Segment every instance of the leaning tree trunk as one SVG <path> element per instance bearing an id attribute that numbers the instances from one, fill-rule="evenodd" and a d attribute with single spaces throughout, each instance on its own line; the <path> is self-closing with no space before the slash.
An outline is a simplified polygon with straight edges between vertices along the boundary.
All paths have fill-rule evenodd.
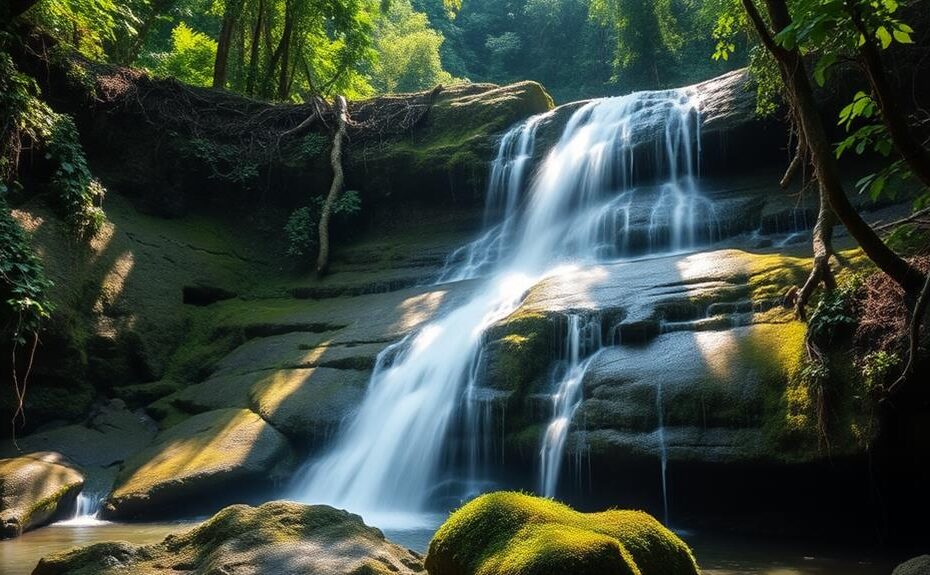
<path id="1" fill-rule="evenodd" d="M 741 0 L 744 8 L 765 47 L 777 61 L 787 88 L 792 107 L 800 123 L 814 166 L 815 175 L 833 211 L 870 259 L 909 294 L 916 296 L 923 284 L 923 275 L 886 245 L 878 235 L 863 219 L 846 195 L 826 132 L 815 99 L 805 63 L 797 49 L 789 50 L 775 42 L 774 36 L 791 24 L 791 18 L 785 0 L 765 0 L 775 33 L 771 32 L 752 0 Z"/>
<path id="2" fill-rule="evenodd" d="M 326 273 L 329 263 L 330 244 L 329 239 L 329 225 L 334 205 L 338 199 L 343 186 L 344 176 L 342 164 L 342 144 L 346 133 L 347 115 L 347 104 L 344 96 L 337 96 L 335 100 L 337 125 L 333 141 L 331 156 L 331 162 L 333 170 L 333 178 L 330 190 L 321 211 L 319 223 L 319 248 L 316 272 L 321 276 Z"/>

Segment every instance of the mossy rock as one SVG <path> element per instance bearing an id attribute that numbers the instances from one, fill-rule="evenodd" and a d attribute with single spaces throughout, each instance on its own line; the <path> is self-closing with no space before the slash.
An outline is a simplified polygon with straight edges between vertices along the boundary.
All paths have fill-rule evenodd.
<path id="1" fill-rule="evenodd" d="M 331 575 L 412 575 L 424 573 L 420 556 L 387 541 L 380 530 L 365 525 L 359 516 L 326 506 L 309 506 L 291 502 L 275 501 L 256 507 L 237 505 L 227 507 L 197 527 L 183 533 L 170 535 L 159 544 L 140 546 L 123 543 L 101 543 L 55 554 L 41 560 L 33 573 L 37 575 L 112 575 L 130 573 L 137 575 L 174 575 L 178 573 L 197 575 L 232 573 L 239 575 L 255 575 L 297 573 L 317 573 Z"/>
<path id="2" fill-rule="evenodd" d="M 509 127 L 533 115 L 549 111 L 555 104 L 542 86 L 535 82 L 525 81 L 510 85 L 472 84 L 448 87 L 441 91 L 423 122 L 408 134 L 372 145 L 367 143 L 351 146 L 348 155 L 350 184 L 363 189 L 375 204 L 392 195 L 410 197 L 423 203 L 443 205 L 455 204 L 476 205 L 480 202 L 487 173 L 487 162 L 493 159 L 495 138 Z"/>
<path id="3" fill-rule="evenodd" d="M 603 575 L 607 574 L 652 575 L 698 575 L 698 568 L 690 549 L 682 540 L 651 516 L 641 511 L 613 510 L 596 513 L 581 513 L 555 501 L 513 492 L 498 492 L 479 497 L 456 511 L 439 529 L 430 544 L 425 566 L 431 575 Z"/>
<path id="4" fill-rule="evenodd" d="M 160 433 L 150 446 L 128 460 L 117 478 L 115 487 L 104 507 L 105 514 L 112 518 L 129 518 L 162 515 L 189 503 L 226 502 L 235 495 L 234 489 L 256 488 L 283 476 L 293 459 L 290 445 L 284 436 L 253 412 L 245 409 L 221 409 L 196 415 Z"/>
<path id="5" fill-rule="evenodd" d="M 488 342 L 485 348 L 487 363 L 486 384 L 492 388 L 520 394 L 526 390 L 531 382 L 542 374 L 549 365 L 552 359 L 553 335 L 555 324 L 554 320 L 542 313 L 518 311 L 490 328 L 487 335 Z"/>
<path id="6" fill-rule="evenodd" d="M 37 452 L 28 455 L 7 459 L 0 459 L 0 539 L 16 538 L 25 531 L 44 525 L 68 510 L 73 504 L 84 483 L 83 475 L 61 454 L 53 452 Z"/>

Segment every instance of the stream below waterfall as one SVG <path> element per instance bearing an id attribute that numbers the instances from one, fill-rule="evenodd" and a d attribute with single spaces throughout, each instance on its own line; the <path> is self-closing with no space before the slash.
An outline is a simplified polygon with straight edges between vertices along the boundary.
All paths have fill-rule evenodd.
<path id="1" fill-rule="evenodd" d="M 723 536 L 689 532 L 684 534 L 693 548 L 705 575 L 889 575 L 895 563 L 889 559 L 876 557 L 861 549 L 840 548 L 797 542 L 773 542 L 769 540 L 737 538 L 731 535 Z M 0 572 L 4 575 L 29 575 L 41 557 L 73 547 L 105 541 L 125 541 L 138 544 L 149 544 L 159 542 L 168 534 L 185 530 L 193 526 L 191 522 L 141 523 L 100 523 L 87 525 L 69 525 L 57 524 L 29 532 L 18 538 L 0 542 Z M 384 530 L 387 537 L 398 544 L 424 554 L 436 526 L 410 530 Z"/>

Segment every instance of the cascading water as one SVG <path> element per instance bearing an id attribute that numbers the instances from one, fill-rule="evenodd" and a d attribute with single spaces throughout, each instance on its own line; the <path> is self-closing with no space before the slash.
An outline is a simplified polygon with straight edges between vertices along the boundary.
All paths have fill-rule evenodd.
<path id="1" fill-rule="evenodd" d="M 701 197 L 695 182 L 699 117 L 696 95 L 683 90 L 640 93 L 591 101 L 574 112 L 557 143 L 529 178 L 536 130 L 546 115 L 534 117 L 504 135 L 492 168 L 488 194 L 486 232 L 475 241 L 452 254 L 439 280 L 447 282 L 485 276 L 473 298 L 384 351 L 379 357 L 364 400 L 329 451 L 304 469 L 295 486 L 297 499 L 313 503 L 326 503 L 356 512 L 381 525 L 395 524 L 426 509 L 436 484 L 447 433 L 459 404 L 475 401 L 483 332 L 518 308 L 526 290 L 562 264 L 571 261 L 598 261 L 625 255 L 630 236 L 630 212 L 634 197 L 634 150 L 646 141 L 657 141 L 657 167 L 652 176 L 665 179 L 648 220 L 650 249 L 687 247 L 714 235 L 712 205 Z M 564 384 L 557 405 L 551 444 L 543 448 L 551 480 L 543 480 L 543 489 L 554 489 L 573 410 L 579 397 L 584 367 L 579 342 L 578 354 Z"/>
<path id="2" fill-rule="evenodd" d="M 552 396 L 553 416 L 547 427 L 540 452 L 540 492 L 547 497 L 555 497 L 567 436 L 574 414 L 581 402 L 583 378 L 595 354 L 602 346 L 600 317 L 584 318 L 576 314 L 570 314 L 567 319 L 567 328 L 563 353 L 565 365 Z"/>
<path id="3" fill-rule="evenodd" d="M 83 491 L 77 495 L 74 512 L 69 519 L 59 522 L 58 525 L 83 526 L 88 526 L 103 523 L 98 517 L 102 502 L 106 496 L 100 493 Z"/>

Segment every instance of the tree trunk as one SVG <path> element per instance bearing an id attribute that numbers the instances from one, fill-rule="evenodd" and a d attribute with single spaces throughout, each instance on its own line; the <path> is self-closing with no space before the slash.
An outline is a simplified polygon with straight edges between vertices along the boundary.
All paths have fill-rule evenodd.
<path id="1" fill-rule="evenodd" d="M 284 25 L 281 38 L 277 46 L 273 52 L 265 73 L 262 79 L 262 83 L 260 92 L 263 97 L 268 98 L 272 97 L 277 91 L 272 85 L 275 74 L 280 63 L 280 75 L 284 76 L 286 86 L 286 79 L 287 73 L 289 46 L 291 40 L 293 23 L 289 3 L 286 3 Z M 278 77 L 278 87 L 280 87 L 280 77 Z"/>
<path id="2" fill-rule="evenodd" d="M 259 0 L 258 10 L 251 41 L 249 68 L 246 81 L 246 93 L 250 95 L 254 94 L 255 77 L 257 73 L 261 33 L 263 29 L 263 18 L 265 10 L 265 0 Z"/>
<path id="3" fill-rule="evenodd" d="M 291 64 L 290 49 L 293 27 L 293 19 L 290 9 L 286 15 L 281 45 L 282 45 L 281 63 L 277 89 L 277 99 L 283 101 L 287 99 L 289 88 L 289 71 Z"/>
<path id="4" fill-rule="evenodd" d="M 852 11 L 851 16 L 855 26 L 866 40 L 859 48 L 860 54 L 872 92 L 881 111 L 881 116 L 896 149 L 915 175 L 926 187 L 930 188 L 930 152 L 916 138 L 911 131 L 906 118 L 886 74 L 878 48 L 875 43 L 874 36 L 866 27 L 858 12 Z"/>
<path id="5" fill-rule="evenodd" d="M 334 137 L 331 155 L 331 162 L 333 170 L 333 178 L 330 190 L 321 211 L 319 223 L 319 249 L 316 272 L 320 276 L 324 276 L 328 268 L 330 247 L 329 240 L 329 224 L 335 203 L 338 199 L 342 189 L 344 177 L 342 162 L 342 145 L 346 130 L 347 116 L 347 103 L 342 95 L 335 98 L 337 125 Z"/>
<path id="6" fill-rule="evenodd" d="M 228 0 L 224 14 L 220 33 L 217 44 L 217 49 L 214 67 L 212 87 L 215 89 L 224 89 L 226 84 L 228 73 L 228 62 L 229 54 L 237 22 L 241 16 L 242 2 L 235 0 Z"/>
<path id="7" fill-rule="evenodd" d="M 137 59 L 144 45 L 146 38 L 160 15 L 164 13 L 172 7 L 174 0 L 162 0 L 154 2 L 148 15 L 143 21 L 141 26 L 135 36 L 132 40 L 127 51 L 119 57 L 119 63 L 129 66 Z"/>
<path id="8" fill-rule="evenodd" d="M 923 275 L 892 251 L 864 220 L 846 196 L 832 150 L 823 125 L 805 64 L 798 50 L 788 50 L 777 44 L 752 0 L 741 0 L 749 18 L 763 43 L 778 63 L 789 94 L 789 98 L 799 122 L 814 165 L 815 175 L 833 211 L 870 259 L 909 294 L 916 295 L 923 285 Z M 785 0 L 766 0 L 769 14 L 776 34 L 789 25 L 791 20 Z"/>

